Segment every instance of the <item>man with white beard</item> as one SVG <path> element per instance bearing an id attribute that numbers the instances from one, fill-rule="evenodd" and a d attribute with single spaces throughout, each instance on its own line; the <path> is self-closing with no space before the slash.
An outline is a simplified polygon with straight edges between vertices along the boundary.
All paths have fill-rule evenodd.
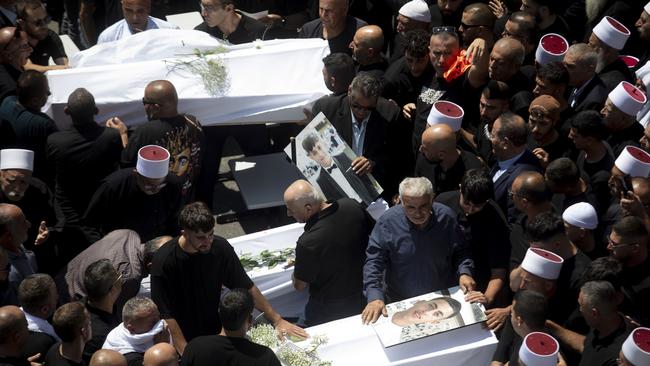
<path id="1" fill-rule="evenodd" d="M 606 16 L 594 27 L 588 41 L 589 45 L 597 51 L 598 59 L 596 69 L 597 73 L 603 81 L 608 90 L 613 90 L 621 81 L 634 82 L 633 76 L 627 65 L 619 58 L 619 51 L 623 48 L 631 33 L 621 22 L 611 17 Z"/>

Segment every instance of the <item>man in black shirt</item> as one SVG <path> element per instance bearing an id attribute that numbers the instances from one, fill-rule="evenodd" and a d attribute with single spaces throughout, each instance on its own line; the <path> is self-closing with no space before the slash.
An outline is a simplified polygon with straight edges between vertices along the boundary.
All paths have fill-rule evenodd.
<path id="1" fill-rule="evenodd" d="M 362 291 L 362 271 L 368 239 L 373 226 L 372 220 L 364 209 L 354 200 L 346 198 L 326 203 L 312 185 L 303 180 L 298 180 L 288 187 L 284 194 L 284 200 L 287 207 L 287 213 L 297 221 L 306 223 L 304 232 L 298 240 L 296 248 L 296 264 L 293 276 L 293 285 L 299 292 L 309 287 L 310 296 L 300 323 L 306 326 L 313 326 L 360 313 L 363 309 L 365 300 Z M 337 230 L 343 226 L 347 227 L 345 231 Z"/>
<path id="2" fill-rule="evenodd" d="M 130 229 L 137 232 L 143 242 L 147 241 L 162 235 L 168 235 L 173 236 L 178 234 L 177 217 L 181 207 L 182 180 L 169 170 L 170 153 L 165 149 L 156 145 L 146 145 L 139 150 L 136 168 L 125 168 L 117 171 L 106 177 L 91 199 L 84 217 L 84 223 L 95 230 L 93 242 L 98 240 L 109 232 L 118 229 Z"/>
<path id="3" fill-rule="evenodd" d="M 143 361 L 143 365 L 152 366 L 179 366 L 178 354 L 176 350 L 173 346 L 168 343 L 161 342 L 156 344 L 147 350 L 144 354 Z"/>
<path id="4" fill-rule="evenodd" d="M 542 35 L 550 33 L 555 33 L 560 34 L 569 39 L 571 38 L 569 27 L 562 17 L 557 12 L 563 10 L 558 1 L 552 0 L 523 0 L 520 10 L 534 15 L 536 19 L 540 34 Z"/>
<path id="5" fill-rule="evenodd" d="M 17 82 L 18 78 L 23 71 L 23 67 L 32 51 L 31 47 L 28 43 L 28 37 L 25 32 L 15 27 L 7 27 L 0 29 L 0 101 L 9 95 L 14 95 L 16 92 Z"/>
<path id="6" fill-rule="evenodd" d="M 246 333 L 252 325 L 252 312 L 254 308 L 254 299 L 247 289 L 237 288 L 225 295 L 219 306 L 219 316 L 223 324 L 221 332 L 217 335 L 209 335 L 198 337 L 189 342 L 181 359 L 181 366 L 227 366 L 236 365 L 259 366 L 280 366 L 280 362 L 270 348 L 253 343 L 246 338 Z"/>
<path id="7" fill-rule="evenodd" d="M 83 284 L 87 294 L 85 301 L 85 307 L 90 315 L 91 325 L 91 339 L 87 341 L 83 350 L 83 361 L 88 364 L 92 356 L 97 350 L 101 349 L 109 332 L 119 324 L 119 320 L 114 312 L 114 305 L 122 290 L 122 281 L 121 276 L 108 259 L 103 259 L 92 263 L 86 269 L 84 275 Z"/>
<path id="8" fill-rule="evenodd" d="M 355 69 L 354 62 L 351 56 L 345 53 L 331 53 L 323 58 L 323 74 L 325 85 L 332 93 L 330 96 L 341 96 L 347 93 L 349 87 L 355 75 Z"/>
<path id="9" fill-rule="evenodd" d="M 21 353 L 28 338 L 28 333 L 27 322 L 23 313 L 18 307 L 9 305 L 0 307 L 0 364 L 4 365 L 19 366 L 30 366 L 30 362 L 26 359 L 22 358 Z"/>
<path id="10" fill-rule="evenodd" d="M 19 302 L 28 322 L 28 327 L 30 331 L 28 340 L 22 355 L 26 358 L 36 354 L 41 354 L 37 362 L 42 362 L 47 352 L 53 344 L 60 340 L 52 326 L 47 320 L 55 313 L 58 296 L 56 286 L 52 278 L 48 275 L 40 273 L 29 276 L 21 282 L 18 291 Z"/>
<path id="11" fill-rule="evenodd" d="M 353 40 L 356 30 L 368 24 L 365 21 L 348 15 L 348 0 L 319 0 L 319 18 L 311 21 L 303 25 L 298 35 L 299 38 L 320 38 L 328 40 L 330 51 L 331 53 L 342 52 L 352 54 L 352 50 L 349 46 Z"/>
<path id="12" fill-rule="evenodd" d="M 532 92 L 534 84 L 521 70 L 525 55 L 525 50 L 523 44 L 514 38 L 503 38 L 495 43 L 489 57 L 489 75 L 490 79 L 506 83 L 509 87 L 510 94 L 509 109 L 515 113 L 526 119 L 528 115 L 528 108 L 532 99 Z"/>
<path id="13" fill-rule="evenodd" d="M 49 350 L 45 356 L 45 363 L 49 366 L 84 366 L 88 363 L 82 359 L 83 353 L 86 342 L 90 341 L 92 336 L 91 315 L 81 302 L 72 302 L 63 305 L 56 310 L 52 321 L 54 328 L 61 339 L 61 342 L 54 344 Z"/>
<path id="14" fill-rule="evenodd" d="M 199 336 L 213 334 L 221 330 L 222 324 L 219 316 L 215 310 L 218 306 L 222 287 L 247 289 L 254 298 L 257 309 L 264 312 L 265 316 L 281 334 L 293 334 L 304 337 L 308 335 L 304 330 L 285 321 L 271 306 L 245 272 L 234 250 L 227 240 L 213 235 L 214 217 L 206 205 L 200 202 L 195 202 L 184 207 L 180 215 L 181 235 L 173 240 L 168 242 L 159 249 L 154 258 L 151 270 L 151 281 L 152 299 L 156 302 L 162 318 L 167 322 L 175 346 L 182 354 L 189 341 Z"/>
<path id="15" fill-rule="evenodd" d="M 264 24 L 235 10 L 235 0 L 204 0 L 200 2 L 201 12 L 204 22 L 195 27 L 196 30 L 203 31 L 218 39 L 227 41 L 233 44 L 237 44 L 250 42 L 256 39 L 264 39 L 264 35 L 266 28 Z"/>
<path id="16" fill-rule="evenodd" d="M 571 155 L 572 144 L 566 136 L 559 133 L 557 126 L 560 121 L 560 115 L 561 107 L 559 101 L 549 95 L 541 95 L 532 101 L 528 110 L 529 114 L 528 123 L 530 130 L 530 135 L 527 143 L 528 147 L 536 156 L 543 167 L 547 167 L 549 163 L 559 158 Z"/>
<path id="17" fill-rule="evenodd" d="M 357 30 L 350 45 L 352 52 L 352 58 L 357 62 L 356 72 L 369 72 L 375 76 L 383 83 L 383 79 L 384 73 L 388 66 L 387 62 L 383 56 L 382 51 L 384 43 L 384 36 L 381 28 L 375 25 L 367 25 Z"/>
<path id="18" fill-rule="evenodd" d="M 0 106 L 0 118 L 8 122 L 12 129 L 16 141 L 11 146 L 15 148 L 20 148 L 34 151 L 34 176 L 44 181 L 50 186 L 52 180 L 47 168 L 45 147 L 48 136 L 58 131 L 56 124 L 49 116 L 41 112 L 41 108 L 45 105 L 50 91 L 47 78 L 43 73 L 33 70 L 29 70 L 22 73 L 18 79 L 17 84 L 16 96 L 7 96 Z"/>
<path id="19" fill-rule="evenodd" d="M 548 166 L 545 173 L 545 178 L 548 188 L 553 194 L 552 198 L 553 204 L 557 212 L 563 212 L 568 207 L 576 203 L 583 202 L 588 202 L 593 205 L 595 204 L 595 198 L 588 190 L 588 186 L 580 176 L 580 172 L 575 163 L 570 158 L 562 157 L 551 162 Z"/>
<path id="20" fill-rule="evenodd" d="M 438 124 L 430 127 L 425 130 L 422 136 L 422 142 L 416 162 L 415 171 L 415 176 L 428 178 L 432 184 L 436 195 L 443 192 L 452 191 L 457 189 L 465 172 L 471 169 L 479 169 L 484 167 L 480 160 L 474 155 L 459 148 L 456 143 L 456 134 L 449 125 L 443 124 Z"/>
<path id="21" fill-rule="evenodd" d="M 39 0 L 29 0 L 17 4 L 18 19 L 18 23 L 27 34 L 29 39 L 29 44 L 34 49 L 25 66 L 26 69 L 31 69 L 42 72 L 50 70 L 61 69 L 67 68 L 68 62 L 68 58 L 65 52 L 62 42 L 57 33 L 48 28 L 48 23 L 49 17 L 43 3 Z M 49 66 L 49 60 L 51 57 L 55 65 Z"/>

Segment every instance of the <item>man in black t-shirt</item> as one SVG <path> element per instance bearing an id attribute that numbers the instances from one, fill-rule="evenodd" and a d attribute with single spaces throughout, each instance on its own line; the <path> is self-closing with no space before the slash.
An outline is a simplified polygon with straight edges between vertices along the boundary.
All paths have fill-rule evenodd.
<path id="1" fill-rule="evenodd" d="M 298 38 L 320 38 L 328 40 L 331 53 L 342 52 L 352 55 L 352 50 L 349 46 L 353 40 L 356 30 L 366 25 L 366 21 L 348 15 L 348 0 L 319 0 L 319 18 L 304 24 L 298 34 Z"/>
<path id="2" fill-rule="evenodd" d="M 61 40 L 58 34 L 48 28 L 48 23 L 49 17 L 43 3 L 39 0 L 29 0 L 17 4 L 18 23 L 27 34 L 30 46 L 34 49 L 24 68 L 43 72 L 50 70 L 67 68 L 68 62 L 68 58 L 66 54 Z M 49 60 L 51 57 L 55 65 L 49 66 Z"/>
<path id="3" fill-rule="evenodd" d="M 362 270 L 368 238 L 373 226 L 372 220 L 364 209 L 354 200 L 346 198 L 331 202 L 325 202 L 312 185 L 303 180 L 298 180 L 289 186 L 283 195 L 287 208 L 287 214 L 300 222 L 306 223 L 304 232 L 298 240 L 296 248 L 296 265 L 293 276 L 293 285 L 299 292 L 309 287 L 310 298 L 300 323 L 309 327 L 360 313 L 364 306 L 364 298 L 362 292 Z M 345 225 L 346 230 L 337 230 Z"/>
<path id="4" fill-rule="evenodd" d="M 532 91 L 534 87 L 534 80 L 530 80 L 522 71 L 522 66 L 525 56 L 525 49 L 522 43 L 513 38 L 503 38 L 496 42 L 489 56 L 489 75 L 490 79 L 503 82 L 508 85 L 510 93 L 509 107 L 511 111 L 525 119 L 528 117 L 528 108 L 532 100 Z"/>
<path id="5" fill-rule="evenodd" d="M 91 339 L 91 318 L 89 313 L 81 302 L 72 302 L 63 305 L 56 310 L 52 321 L 55 330 L 61 339 L 61 342 L 54 344 L 49 350 L 45 356 L 45 364 L 49 366 L 85 366 L 86 362 L 82 359 L 82 355 L 85 344 Z"/>
<path id="6" fill-rule="evenodd" d="M 264 35 L 266 28 L 264 24 L 235 10 L 235 1 L 231 0 L 204 0 L 200 2 L 201 11 L 204 21 L 193 29 L 206 32 L 216 38 L 222 40 L 235 44 L 250 42 L 256 39 L 264 39 Z"/>
<path id="7" fill-rule="evenodd" d="M 26 319 L 22 311 L 18 307 L 9 305 L 0 307 L 0 365 L 23 366 L 30 366 L 30 362 L 20 356 L 28 337 L 28 331 Z"/>
<path id="8" fill-rule="evenodd" d="M 9 95 L 14 95 L 16 92 L 17 82 L 18 78 L 23 71 L 23 67 L 32 51 L 31 47 L 28 43 L 28 37 L 25 32 L 15 27 L 7 27 L 0 29 L 0 101 Z"/>
<path id="9" fill-rule="evenodd" d="M 247 289 L 254 298 L 256 306 L 281 334 L 293 334 L 304 337 L 308 336 L 304 330 L 285 321 L 271 306 L 247 275 L 232 247 L 227 240 L 213 235 L 215 220 L 213 214 L 204 203 L 196 202 L 185 206 L 180 215 L 181 235 L 161 247 L 155 255 L 151 270 L 151 282 L 152 298 L 158 307 L 162 318 L 167 322 L 175 346 L 182 354 L 189 340 L 199 336 L 213 334 L 220 331 L 222 323 L 217 311 L 222 287 Z"/>
<path id="10" fill-rule="evenodd" d="M 270 348 L 254 343 L 246 339 L 246 333 L 253 323 L 252 312 L 254 308 L 253 297 L 247 289 L 237 288 L 225 295 L 219 306 L 219 315 L 223 323 L 223 328 L 219 335 L 209 335 L 196 338 L 190 342 L 185 349 L 181 361 L 181 366 L 227 366 L 236 365 L 259 366 L 280 366 L 280 362 Z"/>

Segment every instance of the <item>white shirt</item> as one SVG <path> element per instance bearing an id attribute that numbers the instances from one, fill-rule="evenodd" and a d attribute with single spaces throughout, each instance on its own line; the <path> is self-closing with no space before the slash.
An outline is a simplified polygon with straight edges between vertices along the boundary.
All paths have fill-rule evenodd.
<path id="1" fill-rule="evenodd" d="M 370 114 L 362 121 L 360 127 L 357 120 L 352 112 L 351 113 L 352 121 L 352 132 L 353 134 L 352 149 L 358 157 L 363 155 L 363 149 L 365 141 L 365 135 Z"/>
<path id="2" fill-rule="evenodd" d="M 60 338 L 56 334 L 51 324 L 46 320 L 32 315 L 27 312 L 21 307 L 21 310 L 24 314 L 28 324 L 28 330 L 34 332 L 38 332 L 47 334 L 53 337 L 56 341 L 60 341 Z"/>
<path id="3" fill-rule="evenodd" d="M 498 165 L 499 169 L 492 178 L 493 182 L 496 182 L 501 175 L 505 173 L 507 169 L 508 169 L 524 154 L 525 150 L 519 154 L 514 157 L 507 160 L 502 161 L 498 162 Z"/>
<path id="4" fill-rule="evenodd" d="M 130 36 L 133 34 L 130 29 L 125 19 L 122 19 L 104 30 L 98 37 L 98 44 L 120 40 Z M 145 30 L 156 29 L 180 29 L 179 27 L 173 24 L 157 18 L 149 16 L 147 26 Z"/>

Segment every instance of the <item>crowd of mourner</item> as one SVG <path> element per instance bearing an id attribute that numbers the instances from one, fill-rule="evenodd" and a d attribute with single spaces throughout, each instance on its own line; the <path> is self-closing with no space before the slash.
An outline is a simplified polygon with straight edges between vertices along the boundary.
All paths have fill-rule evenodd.
<path id="1" fill-rule="evenodd" d="M 467 302 L 482 304 L 498 343 L 490 365 L 650 365 L 650 106 L 646 92 L 650 86 L 650 4 L 640 0 L 474 0 L 263 0 L 120 0 L 0 0 L 0 365 L 170 366 L 175 365 L 280 365 L 273 351 L 246 338 L 256 308 L 280 337 L 309 337 L 306 328 L 354 315 L 364 328 L 387 316 L 386 304 L 459 285 Z M 91 91 L 80 87 L 69 95 L 65 109 L 67 125 L 41 112 L 50 94 L 47 72 L 70 67 L 60 35 L 65 34 L 80 50 L 110 42 L 128 42 L 131 35 L 153 29 L 178 29 L 164 15 L 200 11 L 203 22 L 195 28 L 232 45 L 277 38 L 320 38 L 328 41 L 330 52 L 323 60 L 323 82 L 331 92 L 306 109 L 306 120 L 297 123 L 225 126 L 198 120 L 190 110 L 180 110 L 178 92 L 169 80 L 152 80 L 143 86 L 142 111 L 148 121 L 138 127 L 116 115 L 103 122 Z M 310 293 L 302 317 L 287 319 L 277 312 L 250 278 L 228 240 L 215 235 L 214 205 L 222 199 L 214 193 L 225 141 L 234 137 L 246 157 L 280 151 L 317 113 L 323 113 L 357 157 L 333 155 L 322 140 L 306 138 L 298 148 L 318 165 L 315 180 L 297 180 L 283 192 L 288 216 L 306 225 L 297 243 L 292 281 L 296 290 Z M 436 321 L 436 309 L 427 309 L 399 322 Z M 370 174 L 384 188 L 380 196 L 365 191 Z M 367 203 L 374 201 L 386 211 L 370 214 Z M 348 189 L 356 190 L 363 203 L 349 197 Z"/>

